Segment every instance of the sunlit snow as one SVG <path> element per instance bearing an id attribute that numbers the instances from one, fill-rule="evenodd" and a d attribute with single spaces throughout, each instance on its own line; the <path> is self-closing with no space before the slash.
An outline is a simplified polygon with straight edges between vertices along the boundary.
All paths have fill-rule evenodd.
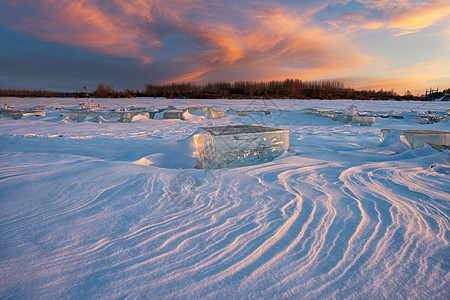
<path id="1" fill-rule="evenodd" d="M 111 122 L 77 122 L 66 118 L 57 108 L 77 108 L 79 99 L 36 99 L 2 98 L 11 107 L 26 109 L 36 106 L 45 106 L 45 115 L 28 115 L 16 120 L 8 116 L 0 116 L 0 298 L 85 299 L 89 298 L 262 299 L 286 298 L 295 299 L 351 298 L 356 299 L 446 299 L 450 298 L 450 150 L 437 151 L 428 145 L 413 151 L 399 133 L 381 141 L 381 129 L 450 131 L 449 102 L 249 100 L 104 99 L 94 99 L 99 106 L 114 109 L 130 106 L 164 108 L 171 105 L 181 110 L 190 107 L 212 107 L 225 113 L 223 118 L 217 119 L 192 111 L 185 120 L 139 117 L 132 117 L 129 123 Z M 241 124 L 266 126 L 290 130 L 290 149 L 272 161 L 250 166 L 218 169 L 201 169 L 193 138 L 200 128 Z M 346 110 L 351 105 L 376 121 L 370 126 L 335 121 L 320 114 Z M 420 122 L 431 115 L 440 115 L 439 122 Z"/>

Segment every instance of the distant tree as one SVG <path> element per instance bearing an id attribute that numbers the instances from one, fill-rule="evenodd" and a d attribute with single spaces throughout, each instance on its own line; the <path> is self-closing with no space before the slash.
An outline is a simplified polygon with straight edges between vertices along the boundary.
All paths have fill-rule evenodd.
<path id="1" fill-rule="evenodd" d="M 96 96 L 101 98 L 112 97 L 114 96 L 116 92 L 112 85 L 109 85 L 105 83 L 99 83 L 97 86 L 96 91 L 95 89 L 94 93 Z"/>

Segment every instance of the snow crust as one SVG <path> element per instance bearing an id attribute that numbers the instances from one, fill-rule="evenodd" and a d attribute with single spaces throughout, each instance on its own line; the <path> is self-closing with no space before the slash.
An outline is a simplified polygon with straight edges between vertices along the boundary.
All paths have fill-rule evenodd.
<path id="1" fill-rule="evenodd" d="M 433 124 L 418 124 L 415 117 L 428 111 L 447 112 L 450 104 L 444 102 L 252 100 L 205 100 L 117 99 L 95 100 L 110 110 L 130 105 L 161 108 L 172 105 L 180 109 L 192 106 L 211 107 L 227 112 L 224 118 L 214 119 L 192 113 L 186 120 L 167 120 L 136 117 L 129 123 L 78 123 L 62 118 L 56 107 L 77 107 L 77 99 L 35 99 L 1 98 L 10 106 L 25 109 L 37 105 L 46 107 L 46 116 L 28 116 L 18 120 L 0 116 L 0 298 L 81 298 L 224 299 L 323 299 L 328 298 L 377 299 L 381 298 L 450 299 L 450 163 L 448 150 L 439 152 L 426 145 L 421 150 L 413 150 L 395 133 L 380 142 L 380 129 L 450 131 L 449 119 Z M 253 124 L 290 130 L 290 151 L 270 162 L 252 166 L 213 170 L 195 169 L 199 162 L 193 139 L 199 127 Z M 361 112 L 391 113 L 406 116 L 402 119 L 378 118 L 371 127 L 339 122 L 308 113 L 306 108 L 343 111 L 353 104 Z M 240 117 L 233 111 L 256 111 Z M 270 114 L 259 113 L 267 107 L 272 110 Z"/>

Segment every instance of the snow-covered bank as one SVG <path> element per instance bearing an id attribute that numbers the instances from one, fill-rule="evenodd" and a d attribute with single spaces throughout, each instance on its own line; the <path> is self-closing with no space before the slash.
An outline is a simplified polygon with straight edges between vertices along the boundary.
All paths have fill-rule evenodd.
<path id="1" fill-rule="evenodd" d="M 378 101 L 311 101 L 111 99 L 101 105 L 114 108 L 130 105 L 165 107 L 213 106 L 224 111 L 228 109 L 245 110 L 274 108 L 271 115 L 257 114 L 241 117 L 231 114 L 222 119 L 162 120 L 142 119 L 132 123 L 62 123 L 58 113 L 20 119 L 0 118 L 1 181 L 0 186 L 0 297 L 31 298 L 252 298 L 420 298 L 443 299 L 450 297 L 450 165 L 448 151 L 438 152 L 428 146 L 420 150 L 410 150 L 399 140 L 380 142 L 380 129 L 419 129 L 450 131 L 449 120 L 433 124 L 417 124 L 414 118 L 396 119 L 379 119 L 370 127 L 342 123 L 307 113 L 304 108 L 343 110 L 354 103 L 360 111 L 388 112 L 433 111 L 448 111 L 450 103 L 430 103 Z M 248 167 L 213 170 L 199 170 L 194 168 L 198 160 L 190 139 L 199 127 L 255 123 L 289 129 L 291 146 L 296 152 L 285 154 L 271 162 Z M 56 106 L 73 106 L 78 104 L 76 99 L 8 99 L 1 99 L 12 106 L 25 108 L 37 105 Z"/>

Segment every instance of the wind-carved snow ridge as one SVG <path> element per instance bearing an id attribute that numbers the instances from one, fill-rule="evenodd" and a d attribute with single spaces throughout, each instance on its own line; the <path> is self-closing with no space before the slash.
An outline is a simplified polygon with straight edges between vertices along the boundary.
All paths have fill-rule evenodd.
<path id="1" fill-rule="evenodd" d="M 197 159 L 190 141 L 197 128 L 251 122 L 252 116 L 227 115 L 224 119 L 204 119 L 195 122 L 152 120 L 129 123 L 62 123 L 37 119 L 16 120 L 0 119 L 0 244 L 0 298 L 133 298 L 182 299 L 186 298 L 317 299 L 333 298 L 368 299 L 377 298 L 448 299 L 450 289 L 450 163 L 448 150 L 439 152 L 428 146 L 416 151 L 403 146 L 398 140 L 379 141 L 381 128 L 448 130 L 448 123 L 416 124 L 413 118 L 378 120 L 371 128 L 342 123 L 306 113 L 300 109 L 315 103 L 317 108 L 344 109 L 350 105 L 349 101 L 285 102 L 275 102 L 285 110 L 281 119 L 274 110 L 270 115 L 260 114 L 266 125 L 289 129 L 292 151 L 266 163 L 245 167 L 210 170 L 194 168 Z M 407 112 L 418 103 L 357 102 L 357 108 L 384 111 L 398 105 L 398 111 Z M 249 102 L 224 100 L 225 105 L 241 111 Z M 91 139 L 69 139 L 76 136 L 91 136 Z"/>

